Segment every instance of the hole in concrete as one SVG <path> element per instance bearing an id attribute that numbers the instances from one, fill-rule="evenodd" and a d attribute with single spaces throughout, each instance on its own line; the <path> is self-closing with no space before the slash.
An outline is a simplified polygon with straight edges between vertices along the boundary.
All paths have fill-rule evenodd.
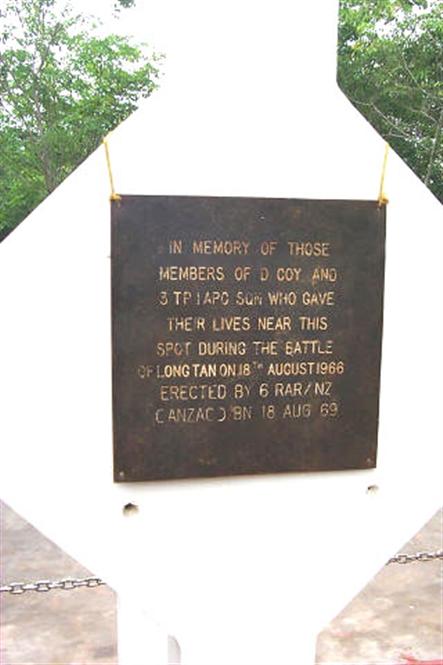
<path id="1" fill-rule="evenodd" d="M 130 502 L 126 504 L 125 504 L 123 508 L 123 514 L 126 515 L 133 515 L 139 512 L 139 508 L 137 505 Z"/>

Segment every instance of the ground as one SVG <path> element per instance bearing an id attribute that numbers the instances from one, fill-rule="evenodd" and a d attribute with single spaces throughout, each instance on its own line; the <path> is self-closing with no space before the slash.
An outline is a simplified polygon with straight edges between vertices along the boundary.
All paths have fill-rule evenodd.
<path id="1" fill-rule="evenodd" d="M 394 665 L 408 662 L 408 657 L 420 661 L 443 660 L 442 560 L 432 562 L 387 565 L 352 602 L 318 637 L 316 665 Z M 60 590 L 43 593 L 30 592 L 20 595 L 1 594 L 0 665 L 117 665 L 115 598 L 113 591 L 105 586 L 92 589 Z M 4 504 L 1 504 L 1 582 L 87 577 L 92 574 L 74 561 Z M 440 510 L 401 551 L 406 552 L 442 549 L 442 514 Z"/>

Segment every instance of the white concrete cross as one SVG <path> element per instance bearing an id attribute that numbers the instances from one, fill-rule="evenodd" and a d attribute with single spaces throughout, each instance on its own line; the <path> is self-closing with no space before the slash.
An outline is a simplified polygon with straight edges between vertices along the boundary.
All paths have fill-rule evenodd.
<path id="1" fill-rule="evenodd" d="M 0 245 L 1 464 L 1 497 L 71 555 L 114 587 L 121 598 L 120 655 L 121 665 L 161 665 L 168 662 L 166 634 L 174 634 L 181 646 L 183 665 L 307 665 L 314 660 L 315 637 L 320 630 L 439 506 L 441 477 L 442 263 L 443 228 L 439 203 L 395 154 L 390 154 L 386 187 L 388 196 L 386 284 L 378 465 L 375 470 L 115 485 L 112 478 L 109 191 L 103 148 L 93 154 Z M 110 146 L 117 191 L 123 194 L 233 195 L 306 198 L 369 199 L 377 198 L 384 142 L 341 94 L 335 83 L 337 2 L 328 1 L 274 0 L 273 4 L 254 0 L 146 0 L 146 38 L 155 45 L 158 29 L 169 58 L 162 88 L 114 132 Z M 138 513 L 126 517 L 121 510 L 129 502 L 139 505 Z"/>

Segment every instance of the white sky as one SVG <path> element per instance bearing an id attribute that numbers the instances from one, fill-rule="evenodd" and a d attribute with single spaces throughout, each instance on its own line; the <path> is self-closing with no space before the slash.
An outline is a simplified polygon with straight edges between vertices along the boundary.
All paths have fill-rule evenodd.
<path id="1" fill-rule="evenodd" d="M 193 0 L 182 0 L 178 2 L 171 0 L 136 0 L 136 7 L 121 10 L 119 20 L 113 16 L 113 10 L 114 0 L 98 0 L 94 3 L 89 0 L 70 0 L 72 7 L 80 13 L 97 16 L 104 22 L 104 31 L 132 35 L 139 40 L 146 41 L 152 46 L 160 50 L 180 39 L 183 32 L 183 24 L 181 19 L 186 18 L 188 7 L 192 13 Z M 219 4 L 213 0 L 205 0 L 210 13 Z M 429 0 L 429 10 L 441 0 Z M 181 16 L 177 16 L 177 9 L 182 5 Z M 415 12 L 419 13 L 426 10 L 415 8 Z M 225 0 L 224 5 L 229 5 L 231 0 Z M 241 5 L 243 0 L 237 0 L 237 4 Z M 332 3 L 336 1 L 338 6 L 338 0 L 331 0 Z M 63 5 L 65 0 L 59 0 Z M 262 4 L 257 0 L 257 5 Z M 295 3 L 300 0 L 293 0 Z"/>
<path id="2" fill-rule="evenodd" d="M 166 51 L 174 43 L 180 40 L 180 21 L 174 18 L 172 9 L 170 0 L 138 0 L 135 7 L 128 9 L 122 8 L 119 18 L 115 18 L 113 11 L 113 0 L 100 0 L 94 4 L 89 0 L 70 0 L 73 8 L 80 13 L 98 17 L 103 23 L 103 32 L 107 34 L 112 33 L 131 35 L 138 41 L 146 42 L 157 51 Z"/>
<path id="3" fill-rule="evenodd" d="M 189 80 L 189 72 L 207 82 L 216 74 L 222 83 L 229 77 L 231 83 L 233 76 L 241 78 L 243 73 L 262 70 L 262 78 L 268 87 L 283 76 L 283 71 L 292 78 L 294 67 L 300 64 L 308 79 L 310 70 L 312 79 L 335 82 L 336 17 L 335 12 L 339 0 L 322 1 L 322 19 L 319 23 L 317 2 L 298 0 L 138 0 L 135 7 L 121 10 L 119 20 L 112 17 L 113 0 L 101 0 L 93 5 L 90 0 L 71 0 L 72 5 L 79 13 L 96 15 L 104 22 L 103 30 L 107 33 L 115 32 L 134 36 L 137 41 L 144 41 L 157 52 L 166 54 L 166 60 L 162 68 L 166 75 Z M 300 8 L 302 4 L 305 20 L 300 22 Z"/>

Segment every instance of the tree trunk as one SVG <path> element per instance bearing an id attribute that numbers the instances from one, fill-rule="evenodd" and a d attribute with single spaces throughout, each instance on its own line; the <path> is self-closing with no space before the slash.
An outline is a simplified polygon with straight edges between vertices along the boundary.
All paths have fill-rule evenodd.
<path id="1" fill-rule="evenodd" d="M 441 132 L 443 121 L 443 110 L 442 108 L 437 124 L 437 126 L 432 146 L 428 164 L 426 175 L 423 183 L 428 187 L 430 182 L 432 171 L 433 165 L 440 139 Z"/>

